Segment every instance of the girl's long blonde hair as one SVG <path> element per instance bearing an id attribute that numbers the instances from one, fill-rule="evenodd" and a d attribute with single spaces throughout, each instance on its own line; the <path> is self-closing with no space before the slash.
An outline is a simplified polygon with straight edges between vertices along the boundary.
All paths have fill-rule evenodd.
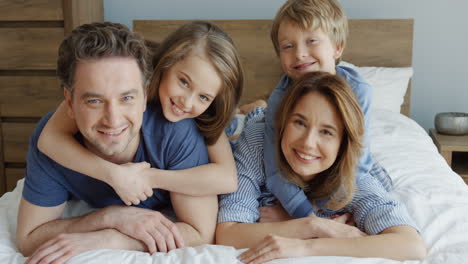
<path id="1" fill-rule="evenodd" d="M 244 81 L 243 70 L 238 51 L 230 37 L 219 27 L 209 22 L 201 21 L 195 21 L 184 24 L 166 38 L 161 44 L 154 48 L 155 52 L 153 59 L 154 71 L 149 90 L 148 101 L 159 105 L 159 86 L 163 73 L 178 62 L 189 56 L 191 52 L 200 52 L 199 56 L 205 56 L 213 65 L 222 81 L 222 86 L 220 91 L 206 111 L 199 116 L 195 118 L 199 129 L 204 136 L 205 140 L 208 145 L 214 144 L 231 120 L 242 94 Z"/>

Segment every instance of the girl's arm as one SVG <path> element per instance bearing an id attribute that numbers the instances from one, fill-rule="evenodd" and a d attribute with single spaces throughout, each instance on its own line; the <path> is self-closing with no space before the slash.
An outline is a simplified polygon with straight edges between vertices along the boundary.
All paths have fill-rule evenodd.
<path id="1" fill-rule="evenodd" d="M 210 160 L 211 163 L 188 169 L 180 170 L 165 170 L 151 169 L 148 175 L 149 182 L 152 188 L 158 188 L 193 196 L 201 196 L 214 195 L 235 192 L 237 189 L 237 172 L 235 163 L 229 142 L 226 135 L 223 133 L 215 144 L 207 147 Z"/>
<path id="2" fill-rule="evenodd" d="M 147 163 L 128 164 L 118 165 L 103 159 L 95 155 L 78 143 L 73 136 L 78 130 L 75 123 L 67 114 L 67 106 L 62 103 L 44 128 L 39 139 L 38 146 L 41 151 L 55 161 L 66 167 L 107 183 L 112 186 L 121 199 L 128 205 L 137 204 L 153 194 L 152 188 L 159 188 L 188 195 L 202 196 L 233 192 L 237 189 L 237 173 L 234 160 L 230 146 L 226 136 L 222 134 L 216 143 L 208 148 L 211 163 L 197 167 L 181 170 L 168 170 L 150 169 Z"/>
<path id="3" fill-rule="evenodd" d="M 406 226 L 396 226 L 387 229 L 378 235 L 350 238 L 324 238 L 303 240 L 287 238 L 278 236 L 268 236 L 259 243 L 253 248 L 241 254 L 240 259 L 243 263 L 263 263 L 273 259 L 293 257 L 316 256 L 343 256 L 360 257 L 383 258 L 398 260 L 422 260 L 426 255 L 426 249 L 421 238 L 413 228 Z"/>
<path id="4" fill-rule="evenodd" d="M 78 129 L 75 122 L 67 113 L 67 107 L 64 101 L 62 102 L 45 126 L 39 138 L 38 145 L 39 150 L 61 165 L 68 168 L 105 182 L 112 186 L 123 201 L 129 206 L 131 203 L 138 204 L 139 200 L 143 200 L 152 195 L 152 191 L 146 183 L 143 178 L 135 177 L 128 177 L 128 175 L 140 175 L 142 170 L 150 166 L 146 163 L 140 163 L 132 165 L 126 164 L 121 166 L 105 160 L 92 153 L 76 141 L 73 135 L 77 133 Z"/>

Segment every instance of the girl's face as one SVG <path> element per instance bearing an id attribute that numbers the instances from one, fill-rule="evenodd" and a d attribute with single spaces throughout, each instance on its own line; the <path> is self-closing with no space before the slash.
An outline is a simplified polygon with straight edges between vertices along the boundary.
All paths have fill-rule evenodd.
<path id="1" fill-rule="evenodd" d="M 195 55 L 190 55 L 175 64 L 163 73 L 159 87 L 159 96 L 165 118 L 172 122 L 176 122 L 188 118 L 193 118 L 197 117 L 207 109 L 221 90 L 222 82 L 216 70 L 210 61 L 202 57 Z"/>
<path id="2" fill-rule="evenodd" d="M 316 92 L 312 92 L 303 96 L 298 102 L 289 116 L 286 125 L 281 142 L 281 149 L 288 163 L 294 171 L 305 181 L 309 181 L 319 173 L 331 167 L 337 157 L 342 139 L 343 131 L 343 126 L 342 121 L 336 110 L 335 106 L 324 96 Z"/>

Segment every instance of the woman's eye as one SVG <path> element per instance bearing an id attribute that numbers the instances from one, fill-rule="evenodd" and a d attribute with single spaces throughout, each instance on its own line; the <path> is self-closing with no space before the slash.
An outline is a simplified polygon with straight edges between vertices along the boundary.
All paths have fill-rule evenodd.
<path id="1" fill-rule="evenodd" d="M 302 120 L 298 119 L 296 120 L 294 120 L 294 124 L 302 127 L 306 127 L 306 125 Z"/>
<path id="2" fill-rule="evenodd" d="M 321 133 L 328 136 L 332 136 L 333 134 L 328 130 L 325 129 L 321 131 Z"/>

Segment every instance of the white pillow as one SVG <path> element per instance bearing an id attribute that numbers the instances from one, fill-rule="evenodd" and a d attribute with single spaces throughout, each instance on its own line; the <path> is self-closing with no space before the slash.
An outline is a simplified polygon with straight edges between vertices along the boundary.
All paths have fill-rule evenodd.
<path id="1" fill-rule="evenodd" d="M 404 101 L 404 97 L 409 83 L 409 79 L 413 76 L 413 68 L 411 67 L 398 68 L 378 67 L 359 67 L 345 61 L 341 61 L 339 65 L 351 68 L 357 71 L 373 88 L 372 93 L 373 95 L 371 108 L 376 109 L 384 109 L 399 113 L 400 113 L 401 107 Z"/>

